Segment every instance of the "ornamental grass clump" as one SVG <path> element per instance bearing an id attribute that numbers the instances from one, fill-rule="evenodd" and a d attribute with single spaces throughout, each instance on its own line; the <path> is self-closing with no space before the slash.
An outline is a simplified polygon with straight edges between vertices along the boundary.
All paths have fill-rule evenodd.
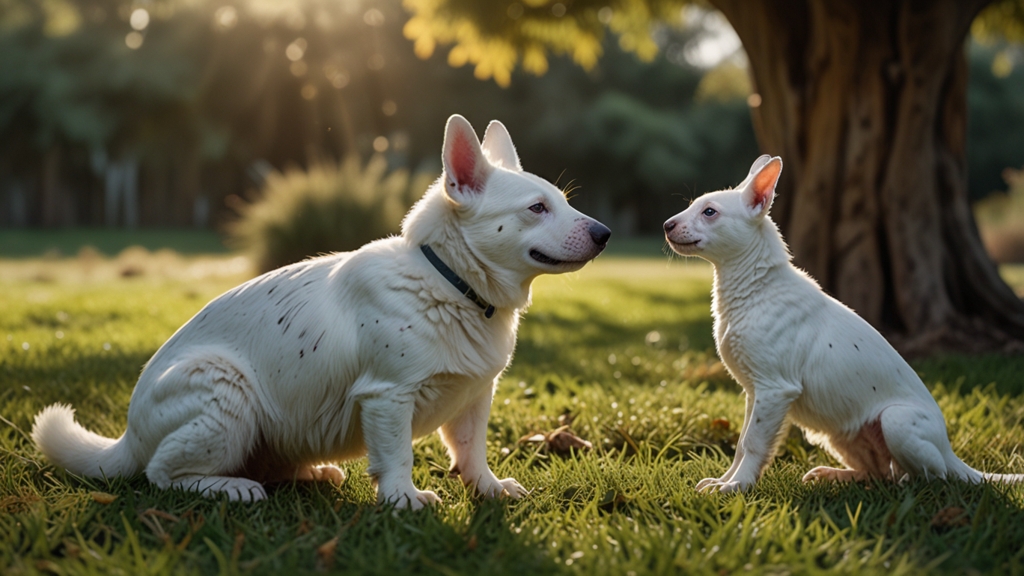
<path id="1" fill-rule="evenodd" d="M 272 173 L 255 200 L 238 208 L 239 218 L 229 226 L 229 236 L 232 244 L 251 253 L 260 271 L 264 272 L 323 253 L 354 250 L 371 241 L 399 232 L 402 216 L 428 187 L 434 176 L 402 169 L 389 172 L 383 156 L 373 156 L 365 166 L 355 156 L 340 163 L 323 162 L 312 165 L 307 171 L 296 169 Z"/>

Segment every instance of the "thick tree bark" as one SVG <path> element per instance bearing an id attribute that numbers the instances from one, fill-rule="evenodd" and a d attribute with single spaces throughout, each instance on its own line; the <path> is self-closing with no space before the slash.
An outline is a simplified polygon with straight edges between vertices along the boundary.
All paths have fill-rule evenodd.
<path id="1" fill-rule="evenodd" d="M 949 349 L 963 351 L 1020 350 L 1024 341 L 1024 304 L 1003 281 L 981 243 L 966 197 L 966 103 L 967 69 L 964 44 L 972 19 L 989 0 L 877 0 L 712 0 L 734 26 L 747 51 L 754 83 L 763 101 L 751 112 L 763 151 L 782 156 L 786 169 L 772 213 L 791 246 L 796 263 L 816 277 L 824 288 L 857 311 L 903 350 L 914 355 Z"/>

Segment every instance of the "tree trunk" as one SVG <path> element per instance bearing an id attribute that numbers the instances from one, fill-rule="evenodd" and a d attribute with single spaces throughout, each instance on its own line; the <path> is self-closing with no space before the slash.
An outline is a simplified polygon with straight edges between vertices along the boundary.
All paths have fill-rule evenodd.
<path id="1" fill-rule="evenodd" d="M 783 157 L 785 170 L 772 213 L 790 244 L 796 263 L 818 279 L 823 287 L 867 319 L 905 353 L 922 354 L 944 350 L 971 351 L 1024 350 L 1024 304 L 1004 282 L 982 245 L 966 198 L 966 106 L 967 68 L 964 45 L 971 21 L 988 0 L 879 0 L 712 0 L 736 29 L 747 52 L 754 83 L 763 103 L 751 112 L 763 151 Z"/>

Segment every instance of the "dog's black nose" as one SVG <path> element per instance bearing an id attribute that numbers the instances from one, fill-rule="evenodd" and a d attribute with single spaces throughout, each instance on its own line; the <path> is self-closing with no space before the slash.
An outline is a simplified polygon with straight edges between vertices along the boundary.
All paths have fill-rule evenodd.
<path id="1" fill-rule="evenodd" d="M 610 237 L 611 233 L 610 229 L 598 222 L 594 222 L 590 224 L 588 231 L 593 241 L 598 245 L 605 245 Z"/>
<path id="2" fill-rule="evenodd" d="M 673 220 L 669 220 L 664 223 L 664 229 L 666 233 L 671 232 L 677 225 L 677 223 Z"/>

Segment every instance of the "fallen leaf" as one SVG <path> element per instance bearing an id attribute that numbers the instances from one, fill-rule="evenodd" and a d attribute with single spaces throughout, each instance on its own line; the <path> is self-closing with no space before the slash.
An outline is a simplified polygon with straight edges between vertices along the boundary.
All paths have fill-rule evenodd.
<path id="1" fill-rule="evenodd" d="M 939 510 L 933 517 L 931 521 L 931 529 L 938 531 L 945 531 L 953 528 L 966 526 L 970 525 L 970 518 L 966 511 L 960 507 L 951 506 Z"/>
<path id="2" fill-rule="evenodd" d="M 724 418 L 718 418 L 713 420 L 710 424 L 710 428 L 715 431 L 727 431 L 730 429 L 731 425 L 730 421 Z"/>
<path id="3" fill-rule="evenodd" d="M 105 505 L 108 505 L 115 501 L 118 497 L 117 495 L 113 495 L 108 493 L 100 492 L 90 492 L 90 495 L 95 502 Z"/>
<path id="4" fill-rule="evenodd" d="M 592 450 L 592 443 L 577 436 L 571 432 L 567 426 L 563 426 L 549 433 L 546 439 L 550 450 L 561 455 L 567 455 L 574 451 Z"/>
<path id="5" fill-rule="evenodd" d="M 519 443 L 543 443 L 543 449 L 559 455 L 566 456 L 570 454 L 574 451 L 578 452 L 593 449 L 592 443 L 575 435 L 566 424 L 547 433 L 536 433 L 525 435 L 519 439 Z"/>
<path id="6" fill-rule="evenodd" d="M 334 537 L 318 547 L 316 551 L 319 561 L 328 570 L 333 568 L 335 551 L 338 543 L 338 537 Z"/>

